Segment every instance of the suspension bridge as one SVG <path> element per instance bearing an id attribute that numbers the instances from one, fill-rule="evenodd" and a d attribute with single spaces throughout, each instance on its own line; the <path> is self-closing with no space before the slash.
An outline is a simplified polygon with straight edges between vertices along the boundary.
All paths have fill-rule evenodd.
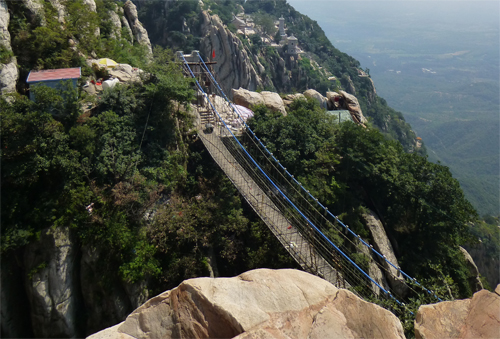
<path id="1" fill-rule="evenodd" d="M 287 171 L 248 126 L 233 103 L 226 96 L 213 73 L 197 51 L 193 51 L 189 56 L 177 51 L 177 57 L 181 62 L 185 75 L 194 79 L 197 91 L 197 125 L 199 137 L 214 160 L 287 251 L 304 270 L 320 277 L 341 288 L 347 288 L 363 298 L 373 300 L 390 300 L 404 308 L 403 298 L 405 293 L 375 274 L 356 259 L 360 253 L 365 253 L 370 258 L 370 265 L 374 265 L 387 276 L 392 276 L 400 280 L 407 289 L 418 288 L 441 301 L 436 295 L 407 274 L 354 232 L 315 198 L 292 174 Z"/>

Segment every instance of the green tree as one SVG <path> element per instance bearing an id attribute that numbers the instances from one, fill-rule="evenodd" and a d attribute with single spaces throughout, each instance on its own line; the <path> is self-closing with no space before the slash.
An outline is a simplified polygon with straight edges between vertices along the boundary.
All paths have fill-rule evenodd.
<path id="1" fill-rule="evenodd" d="M 275 21 L 274 17 L 266 13 L 258 13 L 254 15 L 254 21 L 257 25 L 261 27 L 263 33 L 268 36 L 271 37 L 277 32 L 277 29 L 275 25 Z"/>

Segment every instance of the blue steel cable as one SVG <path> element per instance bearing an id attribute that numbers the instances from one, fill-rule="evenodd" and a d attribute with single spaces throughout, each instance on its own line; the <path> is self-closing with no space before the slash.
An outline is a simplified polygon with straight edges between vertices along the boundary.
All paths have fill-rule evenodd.
<path id="1" fill-rule="evenodd" d="M 185 65 L 194 79 L 199 89 L 205 96 L 210 104 L 210 105 L 231 135 L 235 140 L 239 146 L 245 153 L 253 163 L 272 185 L 280 194 L 312 227 L 339 253 L 346 259 L 367 278 L 392 299 L 399 305 L 404 307 L 404 305 L 398 300 L 388 291 L 382 287 L 365 272 L 353 261 L 343 252 L 310 221 L 280 189 L 267 175 L 251 156 L 229 128 L 225 122 L 220 116 L 214 105 L 213 105 L 208 96 L 203 90 L 201 86 L 196 79 L 191 69 L 187 63 L 183 55 L 182 56 Z"/>
<path id="2" fill-rule="evenodd" d="M 217 87 L 219 91 L 230 105 L 233 110 L 237 115 L 244 125 L 251 133 L 276 163 L 291 177 L 293 181 L 301 187 L 311 198 L 317 202 L 320 207 L 324 210 L 331 216 L 350 233 L 357 238 L 368 248 L 375 253 L 378 257 L 382 259 L 397 270 L 404 276 L 414 282 L 415 282 L 430 294 L 433 294 L 434 297 L 440 301 L 443 301 L 436 294 L 430 291 L 422 285 L 418 283 L 418 281 L 407 274 L 397 266 L 390 261 L 383 255 L 367 243 L 358 235 L 354 232 L 337 217 L 333 214 L 324 206 L 308 191 L 304 188 L 300 182 L 295 179 L 293 175 L 287 171 L 285 167 L 280 163 L 255 134 L 241 117 L 238 111 L 227 97 L 224 92 L 220 87 L 198 52 L 196 52 L 205 69 L 211 78 L 213 82 Z"/>

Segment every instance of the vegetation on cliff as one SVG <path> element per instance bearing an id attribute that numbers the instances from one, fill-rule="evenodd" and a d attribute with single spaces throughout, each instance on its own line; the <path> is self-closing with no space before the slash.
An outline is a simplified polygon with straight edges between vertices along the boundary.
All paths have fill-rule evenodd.
<path id="1" fill-rule="evenodd" d="M 398 142 L 389 140 L 375 129 L 368 130 L 350 123 L 338 124 L 312 101 L 300 101 L 294 103 L 287 116 L 270 112 L 264 107 L 259 107 L 249 125 L 286 168 L 334 213 L 338 215 L 359 233 L 368 236 L 359 215 L 363 208 L 374 210 L 384 222 L 390 237 L 397 246 L 396 251 L 402 268 L 411 275 L 425 280 L 448 275 L 453 279 L 457 297 L 469 296 L 471 292 L 465 279 L 466 269 L 458 247 L 471 239 L 467 223 L 475 219 L 475 210 L 464 197 L 457 180 L 453 179 L 447 167 L 431 163 L 419 155 L 406 153 Z M 440 266 L 438 276 L 434 268 Z"/>
<path id="2" fill-rule="evenodd" d="M 256 267 L 298 267 L 212 160 L 196 136 L 189 111 L 190 102 L 194 95 L 190 81 L 184 78 L 170 51 L 157 48 L 152 63 L 140 65 L 144 49 L 125 40 L 108 40 L 106 22 L 97 20 L 107 9 L 100 3 L 95 14 L 79 10 L 80 2 L 74 2 L 76 17 L 89 22 L 88 33 L 93 36 L 99 22 L 102 35 L 79 45 L 80 51 L 110 57 L 142 67 L 146 73 L 141 82 L 118 85 L 95 98 L 95 108 L 90 112 L 81 108 L 92 99 L 70 86 L 58 90 L 42 87 L 35 88 L 36 103 L 19 94 L 0 98 L 2 171 L 1 248 L 2 259 L 12 261 L 28 280 L 31 272 L 25 272 L 22 257 L 27 244 L 38 241 L 42 230 L 52 227 L 69 227 L 77 235 L 79 251 L 88 248 L 106 249 L 99 259 L 100 284 L 111 290 L 113 280 L 128 282 L 143 281 L 153 294 L 176 286 L 186 278 L 210 275 L 231 276 Z M 445 278 L 454 298 L 469 296 L 471 292 L 464 279 L 465 267 L 457 247 L 469 238 L 468 222 L 476 215 L 446 167 L 429 163 L 422 156 L 407 153 L 411 132 L 402 118 L 386 119 L 397 115 L 379 97 L 370 103 L 360 97 L 376 126 L 388 126 L 384 133 L 347 124 L 338 125 L 312 101 L 293 103 L 287 118 L 259 107 L 250 124 L 267 145 L 318 198 L 363 236 L 369 236 L 360 220 L 360 211 L 366 207 L 378 212 L 398 246 L 397 253 L 404 270 L 443 292 L 441 281 Z M 94 72 L 68 41 L 77 34 L 75 25 L 61 31 L 57 20 L 49 15 L 45 27 L 31 22 L 22 17 L 22 2 L 13 2 L 11 27 L 15 42 L 14 51 L 25 77 L 31 68 L 84 66 L 84 77 Z M 182 12 L 188 23 L 198 23 L 197 2 L 174 2 L 170 21 L 164 23 L 182 31 Z M 356 61 L 328 46 L 325 53 L 333 53 L 332 69 L 339 66 L 349 77 L 350 67 Z M 195 46 L 199 37 L 193 31 L 179 36 L 178 46 Z M 279 56 L 265 46 L 256 50 L 266 61 Z M 327 43 L 320 37 L 311 40 L 310 52 L 324 51 L 314 43 Z M 155 10 L 154 3 L 142 5 L 141 13 Z M 303 32 L 322 35 L 315 30 L 307 30 L 308 20 Z M 46 37 L 54 37 L 55 44 L 48 43 Z M 389 127 L 388 120 L 401 128 Z M 46 1 L 47 12 L 54 11 Z M 247 1 L 244 6 L 257 6 Z"/>
<path id="3" fill-rule="evenodd" d="M 90 71 L 85 62 L 85 55 L 105 56 L 120 62 L 138 65 L 144 61 L 147 52 L 144 47 L 125 38 L 126 34 L 122 34 L 122 38 L 111 37 L 111 26 L 108 11 L 115 10 L 115 6 L 122 2 L 96 0 L 97 12 L 91 12 L 82 0 L 68 1 L 65 8 L 67 12 L 64 30 L 59 22 L 56 8 L 48 1 L 41 1 L 43 7 L 40 11 L 39 15 L 33 18 L 28 15 L 29 11 L 23 1 L 9 1 L 9 10 L 11 17 L 9 28 L 12 38 L 12 48 L 19 65 L 19 76 L 18 91 L 24 93 L 27 89 L 25 81 L 30 71 L 34 70 L 69 67 L 83 67 L 83 75 L 89 75 Z M 102 32 L 99 36 L 95 33 L 98 29 Z"/>

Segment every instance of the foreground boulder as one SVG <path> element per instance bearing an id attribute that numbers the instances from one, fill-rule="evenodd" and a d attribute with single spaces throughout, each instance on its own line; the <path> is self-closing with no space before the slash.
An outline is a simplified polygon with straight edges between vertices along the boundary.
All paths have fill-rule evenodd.
<path id="1" fill-rule="evenodd" d="M 498 285 L 495 293 L 484 290 L 475 293 L 471 299 L 448 301 L 430 305 L 425 305 L 420 307 L 417 313 L 415 323 L 415 334 L 416 338 L 428 339 L 437 338 L 475 338 L 480 339 L 485 338 L 500 338 L 500 294 L 500 285 Z"/>
<path id="2" fill-rule="evenodd" d="M 136 310 L 122 323 L 90 336 L 89 339 L 116 338 L 319 338 L 404 338 L 403 330 L 400 322 L 392 313 L 376 305 L 364 301 L 347 290 L 339 289 L 322 279 L 301 271 L 288 269 L 280 270 L 259 269 L 250 271 L 233 278 L 198 278 L 185 281 L 176 288 L 151 299 Z"/>

